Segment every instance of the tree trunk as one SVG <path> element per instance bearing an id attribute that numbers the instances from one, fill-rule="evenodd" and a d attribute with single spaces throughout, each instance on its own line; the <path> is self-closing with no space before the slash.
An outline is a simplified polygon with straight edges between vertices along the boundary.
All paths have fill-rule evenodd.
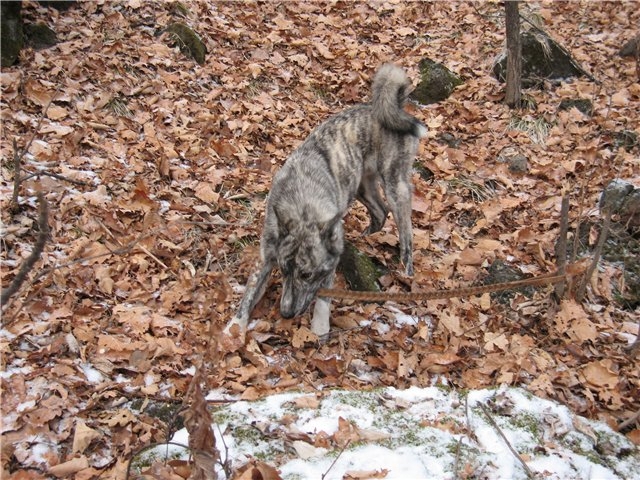
<path id="1" fill-rule="evenodd" d="M 515 0 L 507 0 L 505 4 L 506 41 L 507 51 L 506 90 L 505 103 L 512 108 L 519 108 L 521 97 L 521 73 L 522 69 L 520 31 L 519 6 L 519 2 Z"/>

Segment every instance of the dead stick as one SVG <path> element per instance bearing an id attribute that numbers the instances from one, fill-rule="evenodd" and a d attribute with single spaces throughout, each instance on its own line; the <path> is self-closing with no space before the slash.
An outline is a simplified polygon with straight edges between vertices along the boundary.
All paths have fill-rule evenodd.
<path id="1" fill-rule="evenodd" d="M 20 183 L 31 178 L 36 177 L 43 176 L 47 176 L 71 183 L 72 184 L 80 186 L 88 186 L 89 184 L 83 181 L 71 179 L 62 175 L 50 172 L 42 171 L 30 173 L 24 177 L 20 179 Z"/>
<path id="2" fill-rule="evenodd" d="M 18 272 L 8 287 L 2 290 L 0 294 L 0 303 L 3 307 L 9 298 L 19 290 L 32 268 L 39 259 L 44 249 L 49 232 L 48 225 L 48 204 L 42 193 L 38 194 L 39 209 L 38 222 L 39 230 L 36 242 L 30 255 L 22 264 Z"/>
<path id="3" fill-rule="evenodd" d="M 12 198 L 12 209 L 17 212 L 18 210 L 18 201 L 19 191 L 21 183 L 20 177 L 21 169 L 21 165 L 22 155 L 19 154 L 16 140 L 14 137 L 13 142 L 14 168 L 14 182 Z"/>
<path id="4" fill-rule="evenodd" d="M 553 284 L 565 281 L 567 275 L 559 275 L 556 274 L 530 278 L 516 281 L 470 287 L 463 287 L 446 290 L 432 290 L 402 293 L 358 291 L 353 291 L 334 289 L 320 289 L 317 296 L 349 300 L 378 302 L 393 301 L 401 303 L 417 301 L 463 297 L 514 289 L 526 286 L 535 286 Z"/>
<path id="5" fill-rule="evenodd" d="M 528 478 L 534 478 L 533 472 L 529 468 L 526 463 L 515 450 L 493 418 L 492 417 L 487 407 L 483 404 L 479 402 L 479 405 L 492 427 L 494 428 L 512 453 L 519 461 L 523 467 Z"/>
<path id="6" fill-rule="evenodd" d="M 558 274 L 564 274 L 566 269 L 567 249 L 567 243 L 569 216 L 569 197 L 566 195 L 562 196 L 560 219 L 560 228 L 558 242 L 556 248 L 556 263 Z M 565 288 L 565 282 L 560 282 L 555 285 L 555 294 L 558 299 L 563 299 Z"/>
<path id="7" fill-rule="evenodd" d="M 637 422 L 640 420 L 640 411 L 639 409 L 636 413 L 626 420 L 621 423 L 618 427 L 618 431 L 620 432 L 624 430 L 628 427 Z"/>
<path id="8" fill-rule="evenodd" d="M 597 267 L 605 242 L 608 237 L 612 213 L 611 208 L 607 208 L 604 210 L 605 216 L 603 223 L 593 255 L 590 265 L 587 267 L 586 272 L 576 292 L 575 298 L 579 302 L 583 299 L 586 292 L 586 288 Z"/>
<path id="9" fill-rule="evenodd" d="M 324 480 L 329 471 L 330 471 L 344 452 L 351 442 L 351 438 L 350 440 L 349 438 L 338 454 L 327 470 L 321 475 L 321 480 Z"/>

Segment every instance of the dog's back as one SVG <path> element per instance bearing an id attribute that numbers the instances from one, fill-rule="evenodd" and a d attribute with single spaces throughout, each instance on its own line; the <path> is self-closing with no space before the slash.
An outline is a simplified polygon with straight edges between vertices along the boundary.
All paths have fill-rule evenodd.
<path id="1" fill-rule="evenodd" d="M 282 190 L 282 194 L 272 192 L 273 201 L 285 200 L 300 205 L 310 203 L 315 204 L 319 196 L 324 197 L 323 193 L 330 193 L 329 198 L 321 199 L 331 203 L 334 208 L 324 205 L 325 216 L 332 217 L 340 210 L 344 212 L 356 196 L 361 181 L 367 170 L 375 170 L 380 173 L 395 170 L 403 171 L 410 166 L 392 164 L 400 150 L 414 150 L 413 146 L 427 131 L 424 125 L 413 116 L 404 111 L 404 105 L 411 90 L 411 84 L 403 69 L 391 64 L 384 64 L 378 71 L 373 80 L 371 102 L 354 106 L 333 116 L 317 127 L 293 153 L 274 178 L 273 190 Z M 297 182 L 290 177 L 297 177 Z"/>

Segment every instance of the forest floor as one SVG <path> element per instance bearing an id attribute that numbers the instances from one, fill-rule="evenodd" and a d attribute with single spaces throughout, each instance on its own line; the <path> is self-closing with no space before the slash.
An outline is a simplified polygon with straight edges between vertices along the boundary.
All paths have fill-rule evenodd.
<path id="1" fill-rule="evenodd" d="M 265 201 L 273 174 L 295 147 L 326 117 L 369 97 L 371 78 L 382 62 L 397 62 L 417 81 L 419 61 L 426 57 L 442 63 L 465 80 L 448 99 L 433 105 L 408 107 L 430 130 L 418 153 L 413 204 L 414 278 L 399 275 L 396 225 L 389 219 L 383 231 L 363 238 L 368 219 L 362 205 L 355 205 L 345 219 L 346 238 L 389 270 L 381 282 L 387 291 L 447 289 L 481 283 L 498 260 L 526 275 L 554 272 L 562 195 L 571 197 L 570 225 L 578 256 L 590 260 L 603 221 L 597 204 L 605 184 L 617 177 L 640 186 L 639 127 L 640 91 L 635 62 L 616 53 L 637 31 L 640 15 L 636 2 L 526 2 L 520 11 L 562 44 L 599 83 L 582 76 L 524 91 L 533 108 L 513 111 L 504 105 L 504 86 L 492 78 L 492 63 L 504 47 L 504 7 L 494 2 L 155 2 L 82 1 L 63 13 L 26 0 L 22 11 L 28 22 L 45 22 L 57 32 L 58 45 L 45 50 L 24 49 L 19 64 L 1 71 L 1 234 L 2 287 L 7 287 L 36 244 L 39 191 L 49 203 L 49 235 L 43 254 L 18 293 L 2 306 L 2 478 L 121 478 L 139 448 L 171 438 L 182 402 L 197 371 L 204 391 L 224 392 L 219 401 L 248 401 L 295 389 L 324 397 L 332 389 L 359 390 L 442 386 L 460 391 L 516 385 L 539 397 L 562 403 L 576 414 L 604 422 L 640 444 L 637 416 L 640 409 L 640 364 L 628 347 L 637 338 L 640 314 L 625 302 L 625 274 L 639 258 L 626 254 L 601 262 L 579 302 L 569 292 L 554 303 L 549 286 L 522 293 L 430 301 L 421 305 L 335 303 L 330 337 L 320 344 L 310 331 L 308 315 L 286 321 L 278 315 L 279 278 L 274 280 L 257 310 L 246 344 L 230 350 L 219 347 L 219 333 L 233 314 L 257 258 Z M 202 66 L 180 51 L 164 28 L 182 21 L 198 32 L 209 50 Z M 30 148 L 23 160 L 23 174 L 34 173 L 21 184 L 17 207 L 12 204 L 14 141 L 18 149 Z M 557 108 L 563 99 L 588 98 L 593 104 L 592 115 Z M 516 174 L 501 160 L 513 150 L 527 157 L 528 170 Z M 618 141 L 630 132 L 636 134 L 636 144 Z M 629 242 L 628 231 L 618 228 L 614 233 Z"/>

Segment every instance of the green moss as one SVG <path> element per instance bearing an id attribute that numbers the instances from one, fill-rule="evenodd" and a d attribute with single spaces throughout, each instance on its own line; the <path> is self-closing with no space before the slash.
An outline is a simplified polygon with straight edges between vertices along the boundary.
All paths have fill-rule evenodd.
<path id="1" fill-rule="evenodd" d="M 351 242 L 345 242 L 345 248 L 340 260 L 340 268 L 347 282 L 352 290 L 361 291 L 379 291 L 380 287 L 377 280 L 382 274 L 381 269 L 375 264 L 373 260 L 360 251 Z"/>
<path id="2" fill-rule="evenodd" d="M 539 424 L 539 419 L 532 414 L 528 413 L 520 413 L 510 419 L 509 423 L 513 426 L 519 429 L 529 432 L 537 441 L 541 441 L 541 434 Z"/>
<path id="3" fill-rule="evenodd" d="M 139 473 L 148 468 L 154 463 L 158 461 L 169 461 L 183 458 L 189 454 L 187 447 L 182 451 L 176 450 L 172 451 L 167 455 L 166 447 L 162 446 L 154 446 L 140 452 L 134 457 L 131 460 L 131 472 L 135 473 Z"/>
<path id="4" fill-rule="evenodd" d="M 169 25 L 165 30 L 166 32 L 170 33 L 172 38 L 177 44 L 183 53 L 192 57 L 198 64 L 203 65 L 207 51 L 206 47 L 196 32 L 185 24 L 178 22 L 176 22 Z"/>

